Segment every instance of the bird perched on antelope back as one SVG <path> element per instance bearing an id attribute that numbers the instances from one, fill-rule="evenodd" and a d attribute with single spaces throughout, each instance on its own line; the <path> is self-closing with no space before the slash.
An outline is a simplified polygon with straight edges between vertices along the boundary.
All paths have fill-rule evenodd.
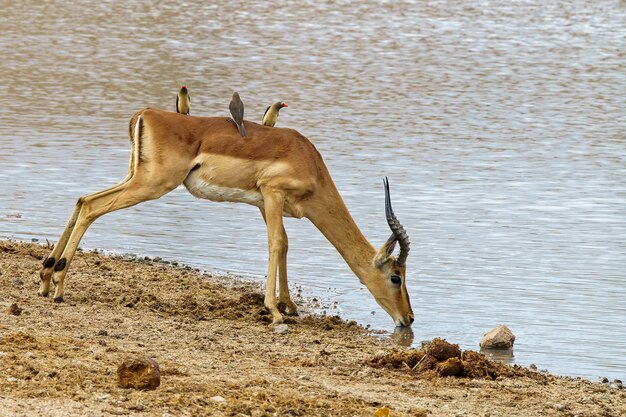
<path id="1" fill-rule="evenodd" d="M 230 112 L 233 120 L 236 124 L 238 128 L 239 132 L 242 137 L 246 137 L 246 131 L 243 123 L 244 111 L 244 105 L 238 93 L 234 92 L 229 106 Z"/>
<path id="2" fill-rule="evenodd" d="M 276 102 L 267 108 L 265 112 L 263 117 L 262 124 L 266 126 L 274 127 L 277 121 L 280 109 L 289 106 L 283 102 Z"/>
<path id="3" fill-rule="evenodd" d="M 184 84 L 178 93 L 176 101 L 176 111 L 181 114 L 190 115 L 190 97 L 186 86 Z"/>

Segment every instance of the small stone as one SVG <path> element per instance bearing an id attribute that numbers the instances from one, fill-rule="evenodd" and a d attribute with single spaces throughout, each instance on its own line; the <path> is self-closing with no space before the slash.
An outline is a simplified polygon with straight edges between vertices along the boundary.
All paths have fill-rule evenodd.
<path id="1" fill-rule="evenodd" d="M 98 336 L 108 336 L 108 332 L 105 330 L 99 330 L 98 332 Z"/>
<path id="2" fill-rule="evenodd" d="M 532 363 L 534 364 L 530 364 L 529 367 L 531 370 L 536 371 L 539 369 L 537 368 L 536 364 Z"/>
<path id="3" fill-rule="evenodd" d="M 7 310 L 7 313 L 11 315 L 17 316 L 21 315 L 21 314 L 23 310 L 22 308 L 18 307 L 17 303 L 14 303 L 10 305 Z"/>
<path id="4" fill-rule="evenodd" d="M 227 401 L 221 396 L 214 396 L 209 399 L 212 401 L 218 403 L 224 403 Z"/>
<path id="5" fill-rule="evenodd" d="M 131 388 L 143 390 L 155 390 L 160 384 L 160 371 L 158 363 L 152 359 L 145 357 L 128 358 L 118 367 L 117 372 L 118 386 L 121 388 Z"/>
<path id="6" fill-rule="evenodd" d="M 511 331 L 507 326 L 503 325 L 498 325 L 497 327 L 485 334 L 479 344 L 482 349 L 496 349 L 501 350 L 512 349 L 515 339 L 515 337 Z"/>
<path id="7" fill-rule="evenodd" d="M 18 278 L 15 281 L 15 285 L 20 286 L 24 285 L 24 281 Z"/>
<path id="8" fill-rule="evenodd" d="M 565 411 L 567 407 L 567 405 L 565 404 L 558 403 L 554 405 L 554 408 L 559 411 Z"/>
<path id="9" fill-rule="evenodd" d="M 288 325 L 286 324 L 278 324 L 280 325 L 276 325 L 274 331 L 278 334 L 284 334 L 288 333 Z"/>

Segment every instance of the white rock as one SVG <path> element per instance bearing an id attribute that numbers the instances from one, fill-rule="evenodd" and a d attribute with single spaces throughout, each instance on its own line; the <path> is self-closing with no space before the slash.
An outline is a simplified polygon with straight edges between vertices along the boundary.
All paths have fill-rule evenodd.
<path id="1" fill-rule="evenodd" d="M 512 348 L 515 340 L 515 337 L 511 331 L 507 326 L 503 325 L 498 325 L 497 327 L 485 334 L 479 344 L 482 349 L 500 349 L 504 350 Z"/>
<path id="2" fill-rule="evenodd" d="M 274 331 L 278 334 L 286 334 L 288 331 L 288 325 L 286 324 L 278 324 L 280 325 L 276 325 Z"/>

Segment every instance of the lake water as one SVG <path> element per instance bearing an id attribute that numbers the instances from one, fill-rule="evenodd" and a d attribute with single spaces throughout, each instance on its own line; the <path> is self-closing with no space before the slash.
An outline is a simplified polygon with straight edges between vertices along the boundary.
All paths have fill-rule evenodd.
<path id="1" fill-rule="evenodd" d="M 267 105 L 281 99 L 290 105 L 281 112 L 279 125 L 296 128 L 316 144 L 357 223 L 375 246 L 382 245 L 389 233 L 384 216 L 382 177 L 389 176 L 395 210 L 413 241 L 407 281 L 416 317 L 414 342 L 441 336 L 474 350 L 483 334 L 499 323 L 507 324 L 517 336 L 513 361 L 559 374 L 626 379 L 626 148 L 625 1 L 386 1 L 218 2 L 200 5 L 178 1 L 165 6 L 151 1 L 89 0 L 78 2 L 0 2 L 0 238 L 57 240 L 78 197 L 116 183 L 125 175 L 129 150 L 127 127 L 131 114 L 146 106 L 174 109 L 175 94 L 182 83 L 190 88 L 193 115 L 227 116 L 232 90 L 239 91 L 246 105 L 246 119 L 260 121 Z M 160 199 L 102 217 L 90 228 L 80 246 L 163 257 L 210 270 L 230 271 L 263 280 L 267 259 L 265 227 L 255 207 L 195 200 L 182 187 Z M 330 245 L 307 220 L 288 219 L 290 282 L 333 306 L 329 311 L 380 330 L 392 330 L 392 323 Z M 71 269 L 66 296 L 72 297 Z"/>

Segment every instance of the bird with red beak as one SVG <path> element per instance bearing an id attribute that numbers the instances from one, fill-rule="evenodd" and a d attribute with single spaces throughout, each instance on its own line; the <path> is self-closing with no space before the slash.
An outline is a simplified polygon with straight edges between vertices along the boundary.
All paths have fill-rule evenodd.
<path id="1" fill-rule="evenodd" d="M 190 97 L 186 85 L 183 85 L 178 93 L 176 101 L 176 111 L 181 114 L 190 115 Z"/>
<path id="2" fill-rule="evenodd" d="M 265 112 L 263 117 L 262 124 L 266 126 L 274 127 L 277 121 L 279 114 L 280 109 L 289 106 L 283 102 L 276 102 L 267 108 Z"/>

